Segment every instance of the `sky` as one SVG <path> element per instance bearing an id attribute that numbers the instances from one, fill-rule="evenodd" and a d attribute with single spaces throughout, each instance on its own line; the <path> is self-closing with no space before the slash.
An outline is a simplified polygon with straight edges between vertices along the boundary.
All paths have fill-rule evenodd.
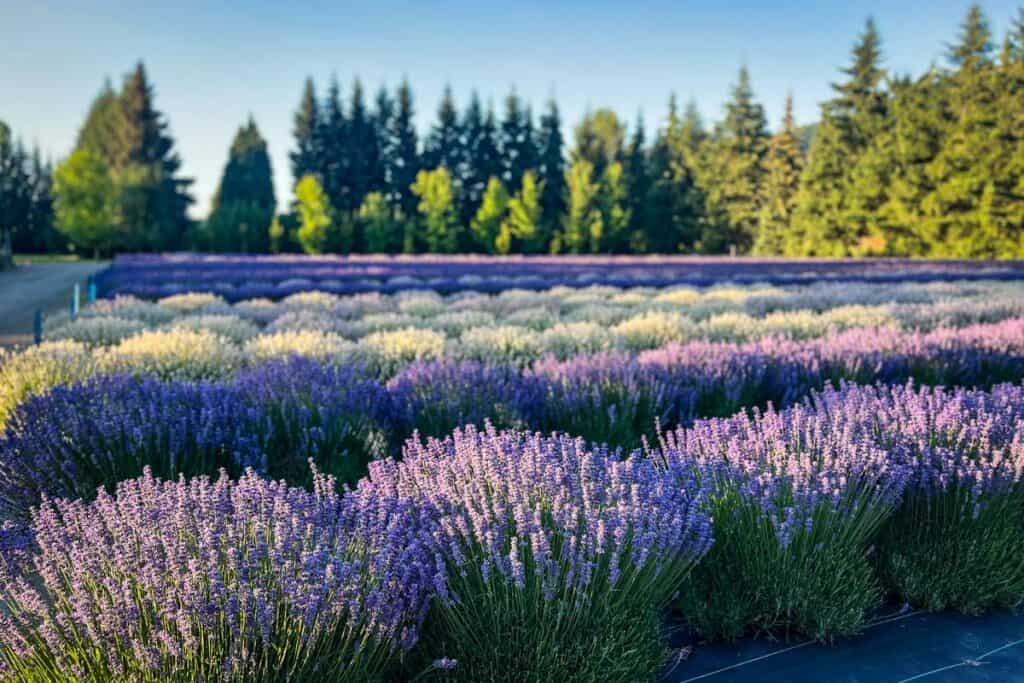
<path id="1" fill-rule="evenodd" d="M 252 114 L 269 145 L 280 206 L 289 202 L 292 184 L 288 162 L 293 117 L 305 77 L 313 76 L 322 93 L 333 74 L 341 81 L 343 98 L 357 75 L 371 97 L 380 86 L 394 87 L 406 76 L 413 88 L 420 132 L 429 129 L 445 84 L 450 84 L 461 107 L 474 89 L 498 107 L 512 87 L 539 111 L 552 95 L 560 105 L 566 136 L 589 108 L 610 107 L 631 123 L 641 113 L 649 130 L 662 125 L 670 92 L 684 101 L 694 98 L 707 121 L 719 119 L 740 65 L 746 65 L 773 127 L 781 117 L 787 91 L 793 93 L 798 124 L 816 120 L 819 103 L 825 100 L 868 16 L 874 17 L 881 32 L 886 66 L 895 73 L 917 73 L 944 60 L 945 46 L 954 39 L 969 3 L 922 0 L 849 2 L 840 0 L 754 2 L 725 0 L 626 1 L 584 0 L 522 0 L 512 3 L 377 0 L 365 3 L 233 1 L 71 2 L 0 0 L 0 117 L 23 139 L 57 161 L 68 154 L 92 100 L 108 77 L 117 85 L 139 59 L 144 61 L 188 175 L 195 179 L 193 217 L 204 217 L 217 186 L 235 130 Z M 1023 0 L 988 0 L 982 4 L 999 41 Z"/>

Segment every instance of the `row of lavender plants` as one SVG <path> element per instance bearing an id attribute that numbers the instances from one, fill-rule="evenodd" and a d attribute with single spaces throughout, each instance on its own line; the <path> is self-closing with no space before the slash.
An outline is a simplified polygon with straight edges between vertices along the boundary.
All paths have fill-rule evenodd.
<path id="1" fill-rule="evenodd" d="M 284 360 L 244 356 L 234 347 L 198 333 L 136 337 L 109 349 L 94 349 L 70 342 L 44 344 L 6 358 L 0 369 L 0 424 L 14 420 L 28 398 L 96 376 L 127 375 L 185 382 L 201 381 L 256 385 L 273 377 L 277 391 L 314 396 L 303 402 L 318 408 L 328 401 L 314 392 L 339 392 L 335 401 L 340 409 L 350 403 L 341 397 L 364 386 L 348 378 L 359 375 L 394 407 L 383 429 L 405 436 L 414 428 L 431 435 L 442 434 L 459 425 L 488 417 L 500 425 L 565 431 L 592 439 L 632 448 L 644 435 L 653 436 L 653 424 L 681 424 L 703 416 L 725 416 L 750 405 L 787 405 L 831 381 L 899 383 L 911 379 L 928 384 L 982 386 L 1024 378 L 1024 317 L 1001 322 L 925 333 L 869 328 L 803 341 L 770 338 L 741 344 L 700 342 L 676 343 L 638 353 L 619 351 L 576 356 L 563 361 L 550 355 L 527 365 L 446 358 L 382 364 L 379 359 L 345 359 L 286 356 Z M 341 380 L 321 368 L 339 368 Z M 370 406 L 369 399 L 357 398 L 356 404 Z M 94 401 L 102 404 L 105 388 Z M 43 414 L 33 420 L 46 422 Z"/>
<path id="2" fill-rule="evenodd" d="M 829 284 L 795 288 L 759 287 L 749 288 L 717 287 L 706 290 L 591 287 L 579 290 L 561 288 L 540 293 L 511 290 L 495 296 L 474 294 L 443 297 L 435 293 L 339 297 L 318 291 L 295 295 L 280 302 L 249 300 L 232 305 L 211 294 L 176 295 L 152 304 L 124 296 L 89 307 L 72 321 L 66 313 L 46 320 L 43 339 L 80 341 L 91 346 L 109 346 L 147 331 L 189 331 L 214 333 L 258 356 L 320 349 L 319 354 L 456 355 L 483 360 L 529 360 L 550 353 L 562 358 L 585 352 L 616 349 L 640 350 L 685 340 L 744 341 L 766 337 L 808 338 L 855 327 L 882 326 L 904 329 L 927 329 L 992 321 L 1024 315 L 1024 290 L 1019 284 L 984 282 L 881 287 L 876 285 L 840 286 Z"/>
<path id="3" fill-rule="evenodd" d="M 413 290 L 498 292 L 511 287 L 538 290 L 559 286 L 586 286 L 595 283 L 620 286 L 664 286 L 683 283 L 702 287 L 720 282 L 794 284 L 826 280 L 879 282 L 940 281 L 955 279 L 989 279 L 1018 280 L 1024 277 L 1024 263 L 1010 262 L 987 266 L 965 261 L 843 260 L 724 259 L 720 258 L 577 256 L 501 258 L 471 257 L 409 258 L 367 257 L 304 258 L 288 257 L 199 256 L 186 254 L 173 256 L 122 256 L 95 279 L 102 296 L 125 294 L 151 298 L 192 291 L 216 293 L 233 301 L 256 297 L 280 298 L 299 292 L 314 290 L 343 294 Z"/>
<path id="4" fill-rule="evenodd" d="M 355 680 L 382 679 L 630 681 L 653 678 L 665 663 L 663 612 L 673 606 L 707 636 L 735 637 L 746 632 L 796 633 L 823 639 L 856 633 L 885 594 L 931 609 L 1018 606 L 1024 598 L 1024 389 L 1003 384 L 986 391 L 906 386 L 832 387 L 780 412 L 770 409 L 703 421 L 661 435 L 659 446 L 627 453 L 567 436 L 468 427 L 440 440 L 409 440 L 400 460 L 379 459 L 353 489 L 342 490 L 315 469 L 304 487 L 291 487 L 248 470 L 239 477 L 163 479 L 150 471 L 81 499 L 43 497 L 26 527 L 9 520 L 0 530 L 0 657 L 13 680 Z M 195 454 L 185 447 L 179 465 Z"/>

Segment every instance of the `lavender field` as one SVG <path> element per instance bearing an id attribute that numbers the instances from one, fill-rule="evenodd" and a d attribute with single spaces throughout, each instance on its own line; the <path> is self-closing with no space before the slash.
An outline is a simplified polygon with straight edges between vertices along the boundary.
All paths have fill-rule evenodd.
<path id="1" fill-rule="evenodd" d="M 859 634 L 884 604 L 971 614 L 1018 608 L 1024 600 L 1024 275 L 1019 264 L 905 261 L 749 261 L 673 258 L 283 258 L 122 256 L 95 281 L 100 298 L 77 314 L 47 319 L 40 344 L 0 355 L 0 679 L 18 681 L 655 680 L 688 666 L 668 645 L 670 623 L 709 643 L 753 636 L 839 643 Z"/>

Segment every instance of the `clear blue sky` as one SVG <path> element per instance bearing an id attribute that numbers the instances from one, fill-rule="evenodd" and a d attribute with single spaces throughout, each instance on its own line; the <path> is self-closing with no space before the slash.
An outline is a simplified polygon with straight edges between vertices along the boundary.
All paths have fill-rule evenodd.
<path id="1" fill-rule="evenodd" d="M 203 216 L 217 184 L 231 137 L 251 112 L 270 145 L 279 199 L 286 201 L 291 185 L 287 154 L 291 144 L 291 121 L 305 76 L 312 75 L 322 89 L 336 73 L 345 91 L 357 73 L 371 95 L 382 83 L 393 87 L 405 75 L 413 85 L 421 131 L 429 126 L 445 83 L 450 83 L 461 106 L 474 88 L 497 104 L 513 85 L 538 110 L 553 93 L 561 106 L 567 135 L 588 107 L 609 106 L 631 122 L 641 110 L 650 129 L 661 124 L 669 92 L 695 99 L 706 119 L 718 119 L 740 63 L 748 64 L 756 92 L 775 126 L 787 91 L 793 90 L 799 122 L 813 121 L 867 16 L 874 15 L 882 34 L 887 65 L 892 71 L 917 73 L 943 58 L 945 44 L 952 40 L 969 3 L 922 0 L 852 2 L 833 0 L 607 2 L 602 0 L 522 1 L 509 3 L 380 0 L 359 4 L 336 2 L 75 2 L 3 0 L 0 4 L 0 114 L 25 141 L 35 142 L 56 159 L 68 154 L 89 104 L 107 76 L 117 84 L 138 58 L 144 60 L 156 88 L 157 105 L 167 116 L 187 173 L 196 179 L 194 216 Z M 982 4 L 999 40 L 1022 0 L 989 0 Z"/>

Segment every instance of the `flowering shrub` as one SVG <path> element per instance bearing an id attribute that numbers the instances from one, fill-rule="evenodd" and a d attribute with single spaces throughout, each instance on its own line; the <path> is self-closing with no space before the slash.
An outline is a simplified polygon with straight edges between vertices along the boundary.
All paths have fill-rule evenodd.
<path id="1" fill-rule="evenodd" d="M 373 333 L 360 340 L 358 347 L 358 356 L 379 370 L 382 375 L 387 376 L 393 375 L 402 366 L 412 361 L 436 359 L 443 354 L 445 343 L 444 336 L 434 331 L 411 328 L 406 328 L 398 331 Z"/>
<path id="2" fill-rule="evenodd" d="M 896 461 L 872 437 L 867 406 L 842 403 L 839 411 L 819 411 L 804 406 L 696 423 L 691 429 L 678 429 L 664 437 L 661 457 L 671 466 L 694 466 L 710 496 L 716 544 L 680 592 L 679 605 L 692 625 L 705 636 L 734 639 L 750 631 L 794 633 L 821 640 L 857 633 L 864 625 L 868 613 L 883 597 L 869 561 L 869 544 L 898 503 L 908 477 L 908 466 Z"/>
<path id="3" fill-rule="evenodd" d="M 394 424 L 400 421 L 394 402 L 382 385 L 368 376 L 365 369 L 357 365 L 323 364 L 308 358 L 293 356 L 241 372 L 232 384 L 252 411 L 258 413 L 267 421 L 266 449 L 269 455 L 265 471 L 274 477 L 284 478 L 293 483 L 309 483 L 308 461 L 312 460 L 320 470 L 350 484 L 364 474 L 368 461 L 385 454 Z"/>
<path id="4" fill-rule="evenodd" d="M 524 364 L 537 357 L 541 347 L 537 335 L 527 328 L 509 325 L 475 328 L 468 330 L 461 335 L 457 342 L 451 345 L 452 354 L 458 358 L 463 359 L 501 363 Z"/>
<path id="5" fill-rule="evenodd" d="M 614 327 L 614 331 L 621 339 L 625 347 L 632 350 L 641 350 L 659 347 L 669 343 L 683 341 L 694 335 L 694 325 L 690 320 L 678 314 L 651 312 L 632 317 L 620 323 Z"/>
<path id="6" fill-rule="evenodd" d="M 17 405 L 28 397 L 42 393 L 55 386 L 69 384 L 91 376 L 98 371 L 96 360 L 85 345 L 74 341 L 43 342 L 19 352 L 0 350 L 0 426 L 4 425 Z"/>
<path id="7" fill-rule="evenodd" d="M 223 468 L 236 476 L 251 467 L 265 473 L 268 465 L 264 443 L 266 428 L 262 423 L 262 410 L 249 407 L 232 388 L 202 383 L 167 383 L 148 378 L 139 379 L 129 376 L 96 377 L 73 387 L 56 387 L 19 405 L 11 415 L 0 443 L 0 507 L 6 515 L 24 518 L 43 496 L 92 499 L 99 487 L 113 487 L 118 482 L 141 475 L 146 466 L 158 477 L 173 478 L 179 475 L 212 474 Z"/>
<path id="8" fill-rule="evenodd" d="M 295 355 L 311 358 L 326 362 L 346 359 L 354 353 L 355 344 L 332 332 L 323 332 L 313 329 L 284 331 L 260 335 L 252 339 L 245 345 L 244 349 L 251 362 L 258 363 L 278 359 L 285 359 Z"/>
<path id="9" fill-rule="evenodd" d="M 702 496 L 679 468 L 674 479 L 637 454 L 624 459 L 606 448 L 587 449 L 582 440 L 467 428 L 444 440 L 409 441 L 402 462 L 377 461 L 356 493 L 360 498 L 412 499 L 432 510 L 436 518 L 427 540 L 445 576 L 424 636 L 429 651 L 458 661 L 452 675 L 460 680 L 632 680 L 653 676 L 665 659 L 659 611 L 712 542 Z"/>
<path id="10" fill-rule="evenodd" d="M 150 375 L 164 379 L 199 380 L 210 380 L 229 376 L 244 361 L 238 348 L 225 339 L 211 332 L 180 329 L 171 331 L 154 331 L 144 332 L 100 352 L 96 359 L 98 367 L 107 373 L 129 373 L 139 375 Z"/>
<path id="11" fill-rule="evenodd" d="M 1020 386 L 1002 385 L 989 392 L 919 388 L 910 385 L 888 389 L 867 387 L 846 390 L 843 394 L 827 393 L 820 399 L 824 409 L 833 409 L 836 404 L 860 403 L 881 444 L 912 469 L 902 508 L 885 527 L 879 542 L 878 565 L 888 588 L 908 602 L 935 610 L 954 608 L 973 614 L 991 606 L 1018 607 L 1024 600 L 1024 442 L 1024 392 Z"/>
<path id="12" fill-rule="evenodd" d="M 44 337 L 49 341 L 71 340 L 83 343 L 91 347 L 112 345 L 145 329 L 146 325 L 140 321 L 110 316 L 91 316 L 80 318 L 74 321 L 69 321 L 46 332 Z"/>
<path id="13" fill-rule="evenodd" d="M 33 517 L 34 547 L 21 549 L 23 576 L 9 567 L 0 574 L 0 654 L 10 676 L 22 680 L 254 681 L 291 680 L 369 680 L 379 677 L 416 643 L 433 583 L 433 561 L 419 537 L 423 514 L 399 498 L 339 498 L 331 481 L 318 476 L 313 493 L 247 474 L 236 483 L 227 477 L 163 482 L 149 474 L 121 483 L 113 496 L 101 491 L 95 502 L 47 500 Z"/>
<path id="14" fill-rule="evenodd" d="M 168 330 L 185 330 L 199 332 L 207 331 L 237 344 L 243 343 L 259 333 L 259 328 L 237 316 L 231 315 L 206 314 L 202 315 L 182 317 L 168 324 Z"/>
<path id="15" fill-rule="evenodd" d="M 162 306 L 173 310 L 179 313 L 193 313 L 207 308 L 224 304 L 225 300 L 221 297 L 211 293 L 195 292 L 189 292 L 189 293 L 177 294 L 161 298 L 158 303 Z"/>

